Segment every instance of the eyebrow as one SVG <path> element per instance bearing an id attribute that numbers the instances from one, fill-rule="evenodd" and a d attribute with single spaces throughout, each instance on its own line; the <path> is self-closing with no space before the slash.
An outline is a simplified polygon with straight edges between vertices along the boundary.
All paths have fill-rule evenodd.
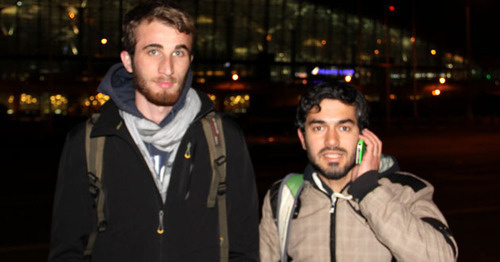
<path id="1" fill-rule="evenodd" d="M 152 43 L 147 45 L 142 48 L 144 50 L 152 48 L 164 49 L 163 45 L 156 43 Z M 177 50 L 181 49 L 185 49 L 186 51 L 190 53 L 191 52 L 188 47 L 184 44 L 179 44 L 181 45 L 176 45 L 174 49 Z"/>
<path id="2" fill-rule="evenodd" d="M 153 48 L 163 49 L 163 46 L 161 44 L 153 43 L 151 44 L 149 44 L 143 47 L 142 49 L 144 50 L 148 49 Z"/>
<path id="3" fill-rule="evenodd" d="M 310 125 L 313 124 L 326 124 L 326 121 L 318 119 L 313 119 L 307 123 Z M 355 124 L 354 120 L 350 119 L 343 119 L 338 121 L 335 123 L 340 124 L 344 124 L 348 123 Z"/>

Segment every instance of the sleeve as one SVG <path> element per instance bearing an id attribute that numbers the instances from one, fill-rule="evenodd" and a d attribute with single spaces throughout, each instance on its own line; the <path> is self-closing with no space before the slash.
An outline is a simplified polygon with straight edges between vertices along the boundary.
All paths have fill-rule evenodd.
<path id="1" fill-rule="evenodd" d="M 60 159 L 56 189 L 53 210 L 49 259 L 50 262 L 63 261 L 87 261 L 83 255 L 87 242 L 88 236 L 92 229 L 92 210 L 93 200 L 88 190 L 89 184 L 86 173 L 86 167 L 84 147 L 84 132 L 82 127 L 77 131 L 73 131 L 68 134 Z"/>
<path id="2" fill-rule="evenodd" d="M 270 191 L 268 191 L 264 199 L 263 203 L 262 212 L 262 216 L 261 221 L 259 227 L 260 241 L 259 239 L 260 251 L 260 260 L 264 262 L 280 261 L 279 238 L 277 228 L 275 221 L 273 217 L 273 213 L 271 209 L 270 196 Z"/>
<path id="3" fill-rule="evenodd" d="M 224 129 L 227 151 L 227 198 L 229 246 L 229 261 L 258 261 L 258 218 L 259 214 L 258 209 L 259 204 L 253 167 L 243 134 L 234 122 L 224 121 Z"/>
<path id="4" fill-rule="evenodd" d="M 360 210 L 377 237 L 391 252 L 397 261 L 456 261 L 458 253 L 457 243 L 449 230 L 444 217 L 432 199 L 434 188 L 428 182 L 408 173 L 396 173 L 378 180 L 380 184 L 358 201 Z M 364 181 L 354 181 L 353 186 L 357 183 Z M 374 176 L 378 174 L 365 174 Z"/>

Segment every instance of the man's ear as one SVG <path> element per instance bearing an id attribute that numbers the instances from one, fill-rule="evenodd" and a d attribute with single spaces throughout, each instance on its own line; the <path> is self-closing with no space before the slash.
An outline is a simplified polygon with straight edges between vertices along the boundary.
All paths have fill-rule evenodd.
<path id="1" fill-rule="evenodd" d="M 297 134 L 301 143 L 303 149 L 306 150 L 305 136 L 304 135 L 300 128 L 297 129 Z"/>
<path id="2" fill-rule="evenodd" d="M 194 56 L 192 55 L 190 55 L 190 61 L 191 63 L 194 59 Z"/>
<path id="3" fill-rule="evenodd" d="M 127 71 L 127 72 L 132 73 L 133 71 L 132 61 L 132 57 L 130 55 L 127 51 L 122 51 L 120 54 L 120 56 L 122 63 Z"/>

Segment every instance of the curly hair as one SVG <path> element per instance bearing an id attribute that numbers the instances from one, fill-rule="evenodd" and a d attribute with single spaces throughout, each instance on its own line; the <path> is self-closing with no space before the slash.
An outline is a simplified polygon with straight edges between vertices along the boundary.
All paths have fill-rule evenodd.
<path id="1" fill-rule="evenodd" d="M 122 25 L 122 29 L 124 34 L 123 43 L 124 50 L 128 52 L 132 56 L 134 55 L 136 42 L 137 41 L 135 32 L 138 26 L 144 21 L 149 23 L 156 19 L 178 30 L 179 32 L 189 34 L 193 40 L 196 32 L 194 20 L 190 15 L 171 1 L 166 1 L 154 0 L 152 1 L 147 1 L 138 5 L 127 13 L 124 17 Z"/>
<path id="2" fill-rule="evenodd" d="M 357 123 L 360 131 L 369 126 L 368 105 L 362 93 L 360 92 L 352 86 L 344 83 L 324 82 L 318 84 L 317 84 L 307 90 L 301 97 L 297 110 L 295 124 L 303 133 L 305 130 L 305 123 L 307 116 L 312 108 L 316 108 L 320 111 L 321 109 L 320 104 L 323 99 L 332 99 L 339 100 L 344 103 L 355 107 L 356 113 Z"/>

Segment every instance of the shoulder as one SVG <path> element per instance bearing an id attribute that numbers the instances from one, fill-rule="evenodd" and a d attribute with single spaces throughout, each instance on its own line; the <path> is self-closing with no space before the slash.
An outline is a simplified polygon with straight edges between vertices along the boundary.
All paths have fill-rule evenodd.
<path id="1" fill-rule="evenodd" d="M 378 180 L 382 185 L 384 184 L 396 186 L 400 186 L 412 189 L 416 193 L 421 191 L 427 188 L 432 188 L 432 185 L 427 181 L 420 177 L 408 172 L 399 171 L 383 176 Z"/>

